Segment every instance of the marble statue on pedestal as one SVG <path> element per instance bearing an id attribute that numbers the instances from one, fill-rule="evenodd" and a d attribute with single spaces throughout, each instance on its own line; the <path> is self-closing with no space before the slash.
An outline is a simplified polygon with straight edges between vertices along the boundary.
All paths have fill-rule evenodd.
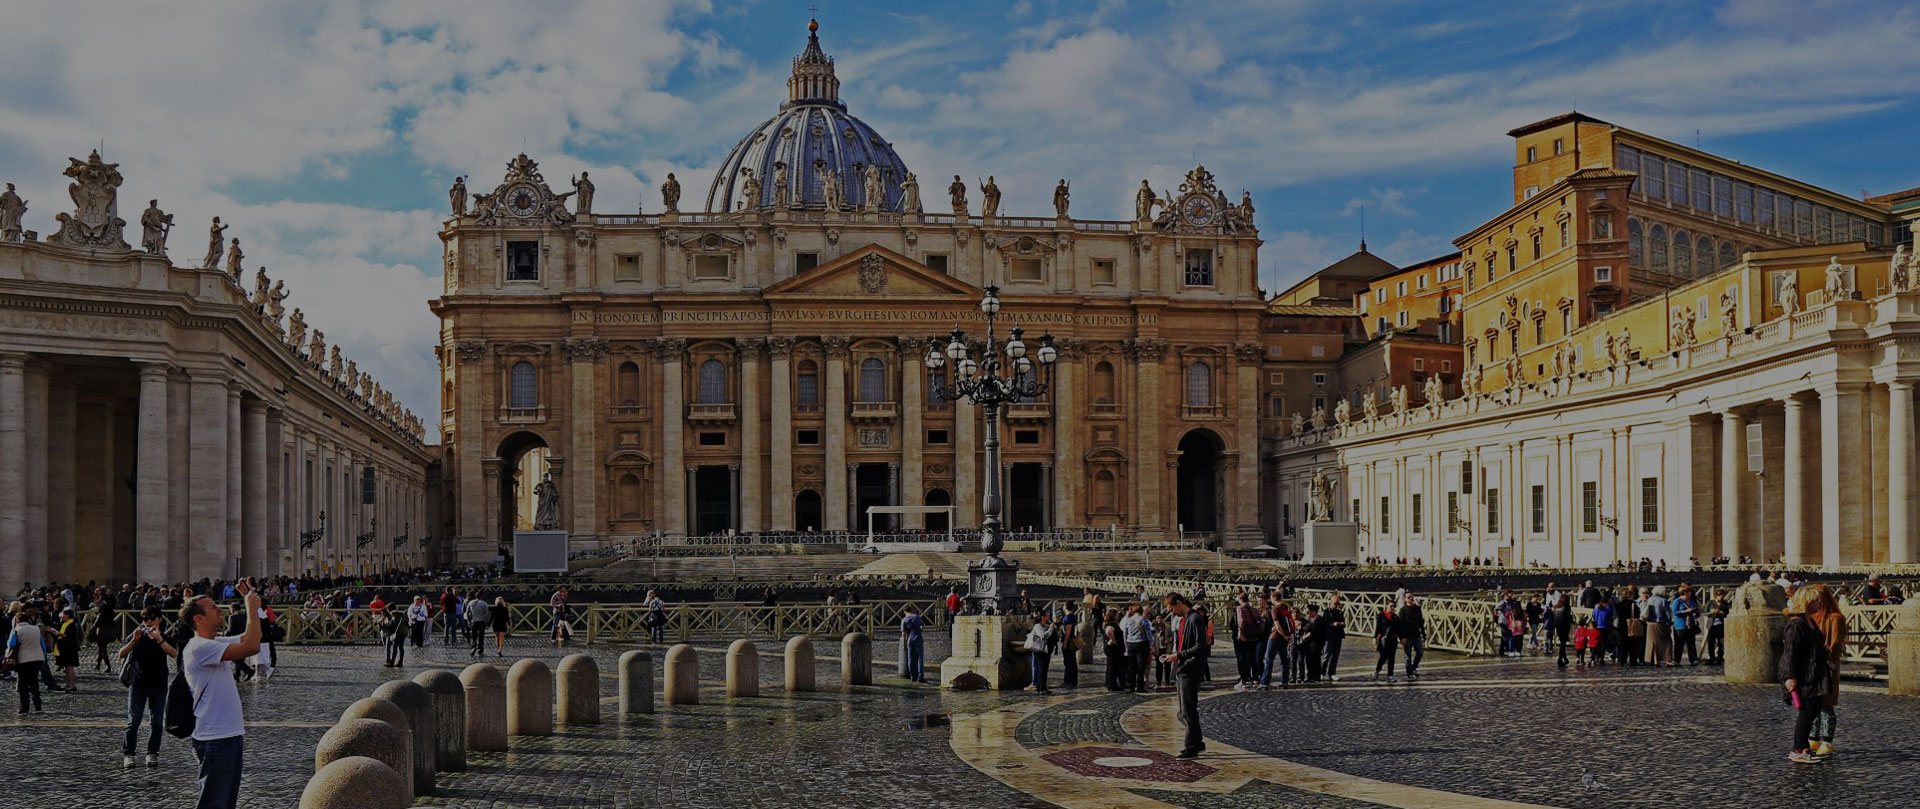
<path id="1" fill-rule="evenodd" d="M 1332 521 L 1332 490 L 1333 484 L 1330 476 L 1325 468 L 1315 470 L 1309 482 L 1308 505 L 1309 510 L 1308 522 Z"/>
<path id="2" fill-rule="evenodd" d="M 167 240 L 174 220 L 173 216 L 158 208 L 157 200 L 150 200 L 150 206 L 142 212 L 141 220 L 142 230 L 142 248 L 152 255 L 164 255 Z"/>
<path id="3" fill-rule="evenodd" d="M 983 217 L 989 219 L 996 217 L 1001 199 L 1001 192 L 993 176 L 989 175 L 981 187 L 983 200 Z"/>
<path id="4" fill-rule="evenodd" d="M 666 213 L 677 213 L 681 194 L 681 186 L 674 173 L 669 172 L 661 187 L 664 209 Z"/>
<path id="5" fill-rule="evenodd" d="M 756 210 L 759 204 L 762 186 L 761 182 L 750 167 L 741 168 L 743 207 L 747 210 Z"/>
<path id="6" fill-rule="evenodd" d="M 902 181 L 902 198 L 901 211 L 908 213 L 921 213 L 923 208 L 917 176 L 909 170 Z"/>
<path id="7" fill-rule="evenodd" d="M 26 202 L 17 194 L 14 183 L 6 183 L 4 192 L 0 192 L 0 241 L 15 242 L 20 241 L 23 231 L 23 217 L 27 209 Z"/>
<path id="8" fill-rule="evenodd" d="M 69 194 L 75 206 L 74 212 L 55 215 L 60 227 L 59 232 L 47 238 L 47 242 L 116 250 L 129 250 L 123 238 L 125 221 L 117 216 L 117 190 L 124 181 L 115 164 L 105 163 L 96 149 L 86 160 L 69 158 L 70 165 L 63 174 L 74 180 L 69 186 Z"/>
<path id="9" fill-rule="evenodd" d="M 883 209 L 885 200 L 885 192 L 880 168 L 876 165 L 868 164 L 862 172 L 863 188 L 863 210 L 870 212 L 878 212 Z"/>
<path id="10" fill-rule="evenodd" d="M 464 216 L 466 212 L 468 192 L 464 176 L 457 176 L 448 193 L 451 211 L 454 217 Z"/>
<path id="11" fill-rule="evenodd" d="M 244 255 L 240 246 L 240 240 L 236 237 L 232 237 L 226 256 L 227 265 L 226 270 L 230 278 L 236 285 L 240 284 L 244 269 L 243 263 Z"/>
<path id="12" fill-rule="evenodd" d="M 591 214 L 595 187 L 589 178 L 587 171 L 583 170 L 578 177 L 570 181 L 575 190 L 576 214 Z"/>
<path id="13" fill-rule="evenodd" d="M 1056 210 L 1056 215 L 1061 218 L 1067 218 L 1070 204 L 1070 191 L 1068 182 L 1062 177 L 1057 184 L 1053 194 L 1053 203 Z"/>
<path id="14" fill-rule="evenodd" d="M 534 530 L 553 530 L 559 528 L 558 507 L 558 489 L 551 472 L 546 472 L 539 483 L 535 485 L 536 509 L 534 523 Z"/>
<path id="15" fill-rule="evenodd" d="M 956 174 L 948 188 L 954 215 L 958 217 L 966 217 L 968 213 L 967 188 L 960 176 Z"/>
<path id="16" fill-rule="evenodd" d="M 790 206 L 790 192 L 787 165 L 783 162 L 776 162 L 774 166 L 773 183 L 774 204 L 775 210 L 784 210 Z"/>
<path id="17" fill-rule="evenodd" d="M 1137 224 L 1143 224 L 1150 223 L 1153 219 L 1153 208 L 1159 201 L 1148 180 L 1143 179 L 1135 197 L 1135 220 Z"/>

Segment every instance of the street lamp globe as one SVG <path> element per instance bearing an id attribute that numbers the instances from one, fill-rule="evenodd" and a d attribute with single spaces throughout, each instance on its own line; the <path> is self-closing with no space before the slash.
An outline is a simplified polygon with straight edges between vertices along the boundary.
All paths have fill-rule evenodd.
<path id="1" fill-rule="evenodd" d="M 997 286 L 987 286 L 985 290 L 985 295 L 978 306 L 984 315 L 991 316 L 997 315 L 1001 308 L 1001 303 L 997 295 L 998 291 Z"/>
<path id="2" fill-rule="evenodd" d="M 978 364 L 970 357 L 963 357 L 958 366 L 958 369 L 963 376 L 970 378 L 974 376 L 978 369 Z"/>
<path id="3" fill-rule="evenodd" d="M 1017 360 L 1026 356 L 1027 349 L 1022 339 L 1023 329 L 1016 327 L 1011 330 L 1011 339 L 1006 343 L 1005 352 L 1009 357 Z"/>
<path id="4" fill-rule="evenodd" d="M 930 370 L 938 370 L 944 366 L 946 359 L 942 352 L 942 347 L 937 337 L 929 343 L 929 352 L 925 359 L 925 366 Z"/>
<path id="5" fill-rule="evenodd" d="M 1040 348 L 1038 352 L 1039 361 L 1044 365 L 1051 366 L 1057 361 L 1057 350 L 1053 344 L 1053 336 L 1049 333 L 1044 333 L 1041 338 Z"/>

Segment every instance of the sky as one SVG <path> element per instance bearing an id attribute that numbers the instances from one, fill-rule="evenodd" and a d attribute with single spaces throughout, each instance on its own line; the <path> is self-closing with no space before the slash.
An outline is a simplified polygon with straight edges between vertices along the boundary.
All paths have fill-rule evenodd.
<path id="1" fill-rule="evenodd" d="M 1075 216 L 1127 218 L 1140 179 L 1170 189 L 1199 161 L 1232 196 L 1251 191 L 1262 238 L 1262 286 L 1273 292 L 1354 250 L 1363 234 L 1373 252 L 1402 265 L 1451 251 L 1450 242 L 1510 203 L 1511 127 L 1573 109 L 1844 193 L 1886 193 L 1920 184 L 1920 6 L 1876 0 L 1570 0 L 1513 11 L 1510 3 L 1287 0 L 928 2 L 817 0 L 823 48 L 836 58 L 842 99 L 923 177 L 996 175 L 1008 214 L 1050 215 L 1050 189 L 1060 177 L 1072 180 Z M 122 170 L 122 216 L 153 198 L 176 216 L 175 261 L 197 261 L 205 222 L 218 214 L 242 240 L 249 263 L 288 283 L 293 305 L 433 427 L 437 322 L 427 304 L 441 289 L 438 233 L 451 178 L 466 173 L 475 192 L 492 188 L 515 153 L 528 152 L 554 184 L 583 169 L 597 180 L 596 211 L 660 210 L 659 182 L 674 171 L 697 206 L 726 151 L 784 101 L 789 61 L 805 44 L 805 0 L 343 0 L 272 4 L 103 0 L 79 18 L 68 3 L 16 4 L 0 29 L 0 180 L 15 182 L 29 204 L 26 226 L 48 234 L 65 195 L 61 169 L 100 144 Z"/>

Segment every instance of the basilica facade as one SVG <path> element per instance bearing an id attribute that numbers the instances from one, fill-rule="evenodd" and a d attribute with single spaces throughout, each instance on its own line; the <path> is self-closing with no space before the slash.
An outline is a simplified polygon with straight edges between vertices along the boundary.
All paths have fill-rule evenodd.
<path id="1" fill-rule="evenodd" d="M 572 192 L 556 193 L 531 157 L 517 156 L 491 191 L 456 185 L 444 230 L 446 293 L 432 304 L 440 319 L 444 451 L 459 558 L 489 559 L 530 523 L 528 490 L 550 478 L 560 496 L 551 520 L 580 547 L 638 537 L 827 530 L 945 529 L 943 514 L 870 516 L 875 505 L 952 505 L 955 528 L 978 525 L 983 475 L 1003 475 L 1005 523 L 1016 529 L 1113 528 L 1150 537 L 1186 533 L 1255 545 L 1262 535 L 1258 493 L 1263 303 L 1255 282 L 1259 243 L 1249 200 L 1231 201 L 1204 167 L 1195 167 L 1176 191 L 1140 190 L 1131 221 L 1075 219 L 1064 179 L 1044 216 L 1006 214 L 991 178 L 980 189 L 943 181 L 922 201 L 922 182 L 881 136 L 846 110 L 831 61 L 812 32 L 788 79 L 789 101 L 732 147 L 706 197 L 705 211 L 681 210 L 678 180 L 666 181 L 660 214 L 595 211 L 590 177 L 572 178 Z M 979 303 L 987 286 L 1001 290 L 1001 327 L 1051 334 L 1060 356 L 1043 397 L 1006 408 L 1001 431 L 1003 469 L 983 468 L 983 411 L 933 395 L 948 380 L 923 364 L 931 342 L 959 329 L 978 340 L 985 330 Z"/>

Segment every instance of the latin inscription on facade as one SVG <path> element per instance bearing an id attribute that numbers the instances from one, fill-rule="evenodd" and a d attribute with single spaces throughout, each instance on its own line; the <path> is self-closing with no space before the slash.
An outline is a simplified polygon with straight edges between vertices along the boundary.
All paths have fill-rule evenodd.
<path id="1" fill-rule="evenodd" d="M 885 310 L 784 310 L 628 312 L 598 312 L 576 311 L 571 314 L 572 322 L 614 325 L 626 324 L 816 322 L 857 322 L 861 321 L 916 322 L 928 321 L 949 322 L 961 321 L 974 322 L 984 320 L 976 308 L 946 310 L 889 309 Z M 1023 313 L 1017 317 L 1003 318 L 1015 324 L 1107 326 L 1154 325 L 1158 319 L 1157 314 L 1117 315 L 1062 313 Z"/>

